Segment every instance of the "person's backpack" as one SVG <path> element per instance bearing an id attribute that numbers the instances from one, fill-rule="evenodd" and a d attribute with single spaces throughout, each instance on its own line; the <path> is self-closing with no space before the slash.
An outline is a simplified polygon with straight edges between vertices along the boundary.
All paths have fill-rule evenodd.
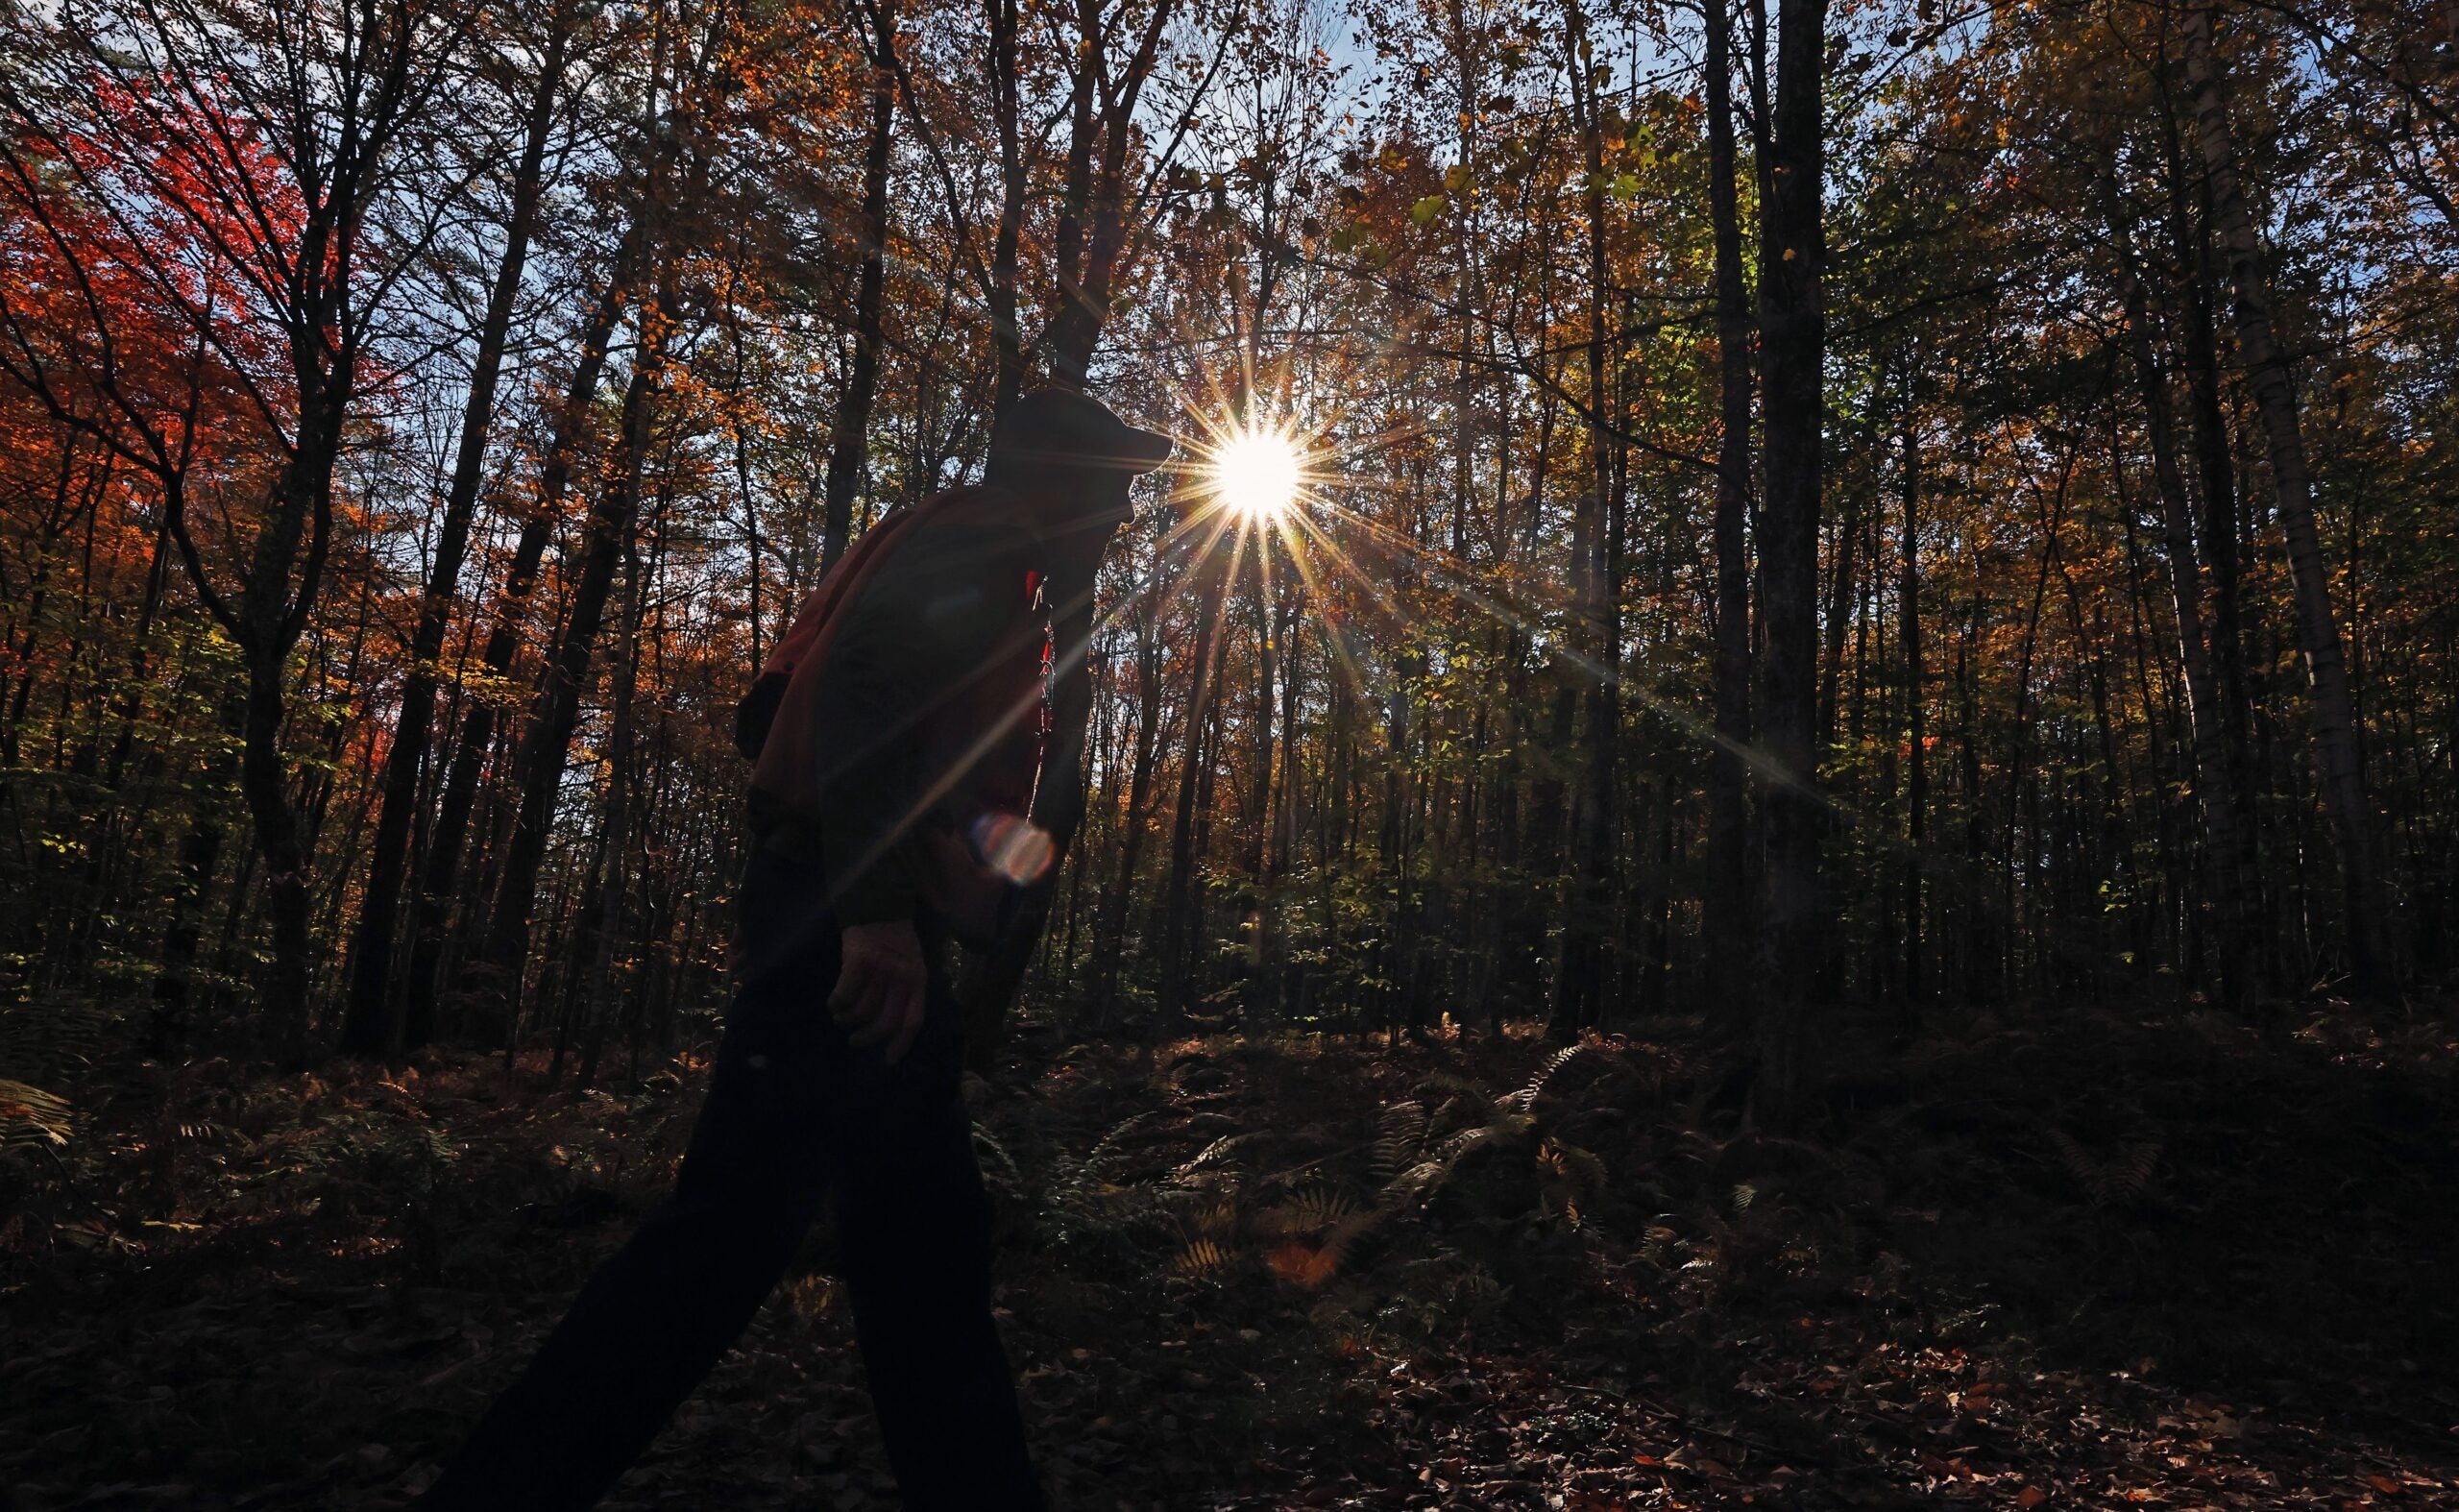
<path id="1" fill-rule="evenodd" d="M 753 765 L 753 826 L 816 821 L 819 732 L 811 727 L 817 679 L 844 612 L 885 563 L 896 544 L 927 518 L 980 495 L 977 489 L 958 489 L 892 509 L 853 543 L 812 590 L 736 708 L 736 747 Z M 919 877 L 927 902 L 961 940 L 986 949 L 1011 922 L 1020 887 L 1043 874 L 1049 864 L 1049 841 L 1020 812 L 1030 803 L 1030 772 L 1022 793 L 999 793 L 993 807 L 959 817 L 936 813 L 917 827 L 923 855 Z"/>
<path id="2" fill-rule="evenodd" d="M 745 761 L 760 762 L 796 669 L 813 660 L 833 635 L 837 611 L 851 600 L 853 588 L 869 577 L 889 548 L 913 522 L 937 500 L 933 499 L 917 506 L 895 506 L 847 548 L 804 598 L 784 636 L 772 646 L 736 710 L 735 744 Z"/>

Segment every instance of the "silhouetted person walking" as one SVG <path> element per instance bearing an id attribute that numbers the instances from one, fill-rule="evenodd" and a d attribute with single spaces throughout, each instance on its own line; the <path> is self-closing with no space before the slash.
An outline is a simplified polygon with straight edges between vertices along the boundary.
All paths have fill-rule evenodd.
<path id="1" fill-rule="evenodd" d="M 1089 589 L 1105 544 L 1129 512 L 1129 482 L 1167 458 L 1171 438 L 1127 426 L 1092 399 L 1046 388 L 1023 396 L 995 428 L 985 481 L 889 514 L 829 573 L 744 702 L 745 748 L 758 750 L 752 799 L 755 842 L 742 891 L 737 994 L 675 1192 L 592 1279 L 522 1377 L 499 1398 L 421 1504 L 433 1510 L 585 1508 L 596 1503 L 748 1323 L 788 1264 L 824 1198 L 836 1198 L 849 1298 L 880 1423 L 907 1506 L 920 1510 L 1040 1508 L 1010 1371 L 990 1314 L 988 1208 L 960 1092 L 962 1016 L 940 959 L 947 935 L 986 939 L 1016 884 L 1048 863 L 1048 842 L 1022 822 L 1039 764 L 1047 610 Z"/>

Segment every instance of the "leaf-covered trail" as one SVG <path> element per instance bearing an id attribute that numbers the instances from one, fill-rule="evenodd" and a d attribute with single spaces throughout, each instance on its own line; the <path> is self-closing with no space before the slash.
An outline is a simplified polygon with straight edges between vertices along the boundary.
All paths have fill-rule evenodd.
<path id="1" fill-rule="evenodd" d="M 1056 1504 L 1063 1508 L 1929 1506 L 2459 1506 L 2459 1384 L 2450 1256 L 2459 1248 L 2459 1134 L 2447 1036 L 2327 1020 L 2275 1042 L 2215 1021 L 2075 1011 L 1835 1074 L 1818 1125 L 1794 1141 L 1755 1135 L 1741 1117 L 1729 1065 L 1680 1024 L 1563 1055 L 1532 1039 L 1363 1046 L 1305 1039 L 1188 1041 L 1153 1053 L 1028 1041 L 1017 1068 L 973 1088 L 1001 1212 L 1005 1323 Z M 68 1172 L 10 1221 L 0 1469 L 12 1507 L 381 1507 L 402 1504 L 671 1170 L 697 1086 L 691 1061 L 620 1091 L 507 1097 L 499 1066 L 449 1060 L 402 1076 L 271 1081 L 214 1063 L 133 1080 L 92 1111 Z M 610 1507 L 893 1507 L 823 1232 L 748 1335 L 610 1501 Z"/>

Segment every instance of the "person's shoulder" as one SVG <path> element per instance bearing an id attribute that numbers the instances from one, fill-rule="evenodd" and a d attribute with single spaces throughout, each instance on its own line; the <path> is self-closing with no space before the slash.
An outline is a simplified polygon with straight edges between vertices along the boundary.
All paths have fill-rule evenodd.
<path id="1" fill-rule="evenodd" d="M 1037 551 L 1038 538 L 1026 523 L 1024 500 L 1006 489 L 972 483 L 941 492 L 920 504 L 913 527 L 913 543 L 929 556 L 959 556 L 991 560 L 1010 556 L 1028 557 Z"/>

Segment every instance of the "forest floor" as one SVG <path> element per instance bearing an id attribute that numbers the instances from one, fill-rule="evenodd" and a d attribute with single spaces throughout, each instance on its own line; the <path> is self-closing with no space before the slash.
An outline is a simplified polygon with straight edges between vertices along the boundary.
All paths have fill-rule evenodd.
<path id="1" fill-rule="evenodd" d="M 1148 1050 L 1069 1043 L 1028 1028 L 1007 1071 L 973 1086 L 984 1162 L 1001 1200 L 1001 1310 L 1045 1475 L 1060 1509 L 1375 1507 L 2459 1507 L 2459 1034 L 2448 1012 L 2390 1018 L 2314 1004 L 2271 1035 L 2175 1007 L 2033 1005 L 1829 1066 L 1796 1138 L 1754 1133 L 1697 1023 L 1661 1023 L 1564 1053 L 1530 1035 L 1400 1041 L 1216 1036 Z M 62 1508 L 377 1508 L 402 1505 L 672 1172 L 702 1070 L 692 1059 L 601 1090 L 545 1092 L 480 1058 L 435 1057 L 399 1075 L 345 1068 L 278 1079 L 221 1061 L 131 1071 L 79 1094 L 80 1126 L 61 1157 L 17 1152 L 0 1238 L 0 1507 Z M 609 1500 L 612 1507 L 887 1508 L 895 1505 L 822 1232 L 743 1341 Z"/>

